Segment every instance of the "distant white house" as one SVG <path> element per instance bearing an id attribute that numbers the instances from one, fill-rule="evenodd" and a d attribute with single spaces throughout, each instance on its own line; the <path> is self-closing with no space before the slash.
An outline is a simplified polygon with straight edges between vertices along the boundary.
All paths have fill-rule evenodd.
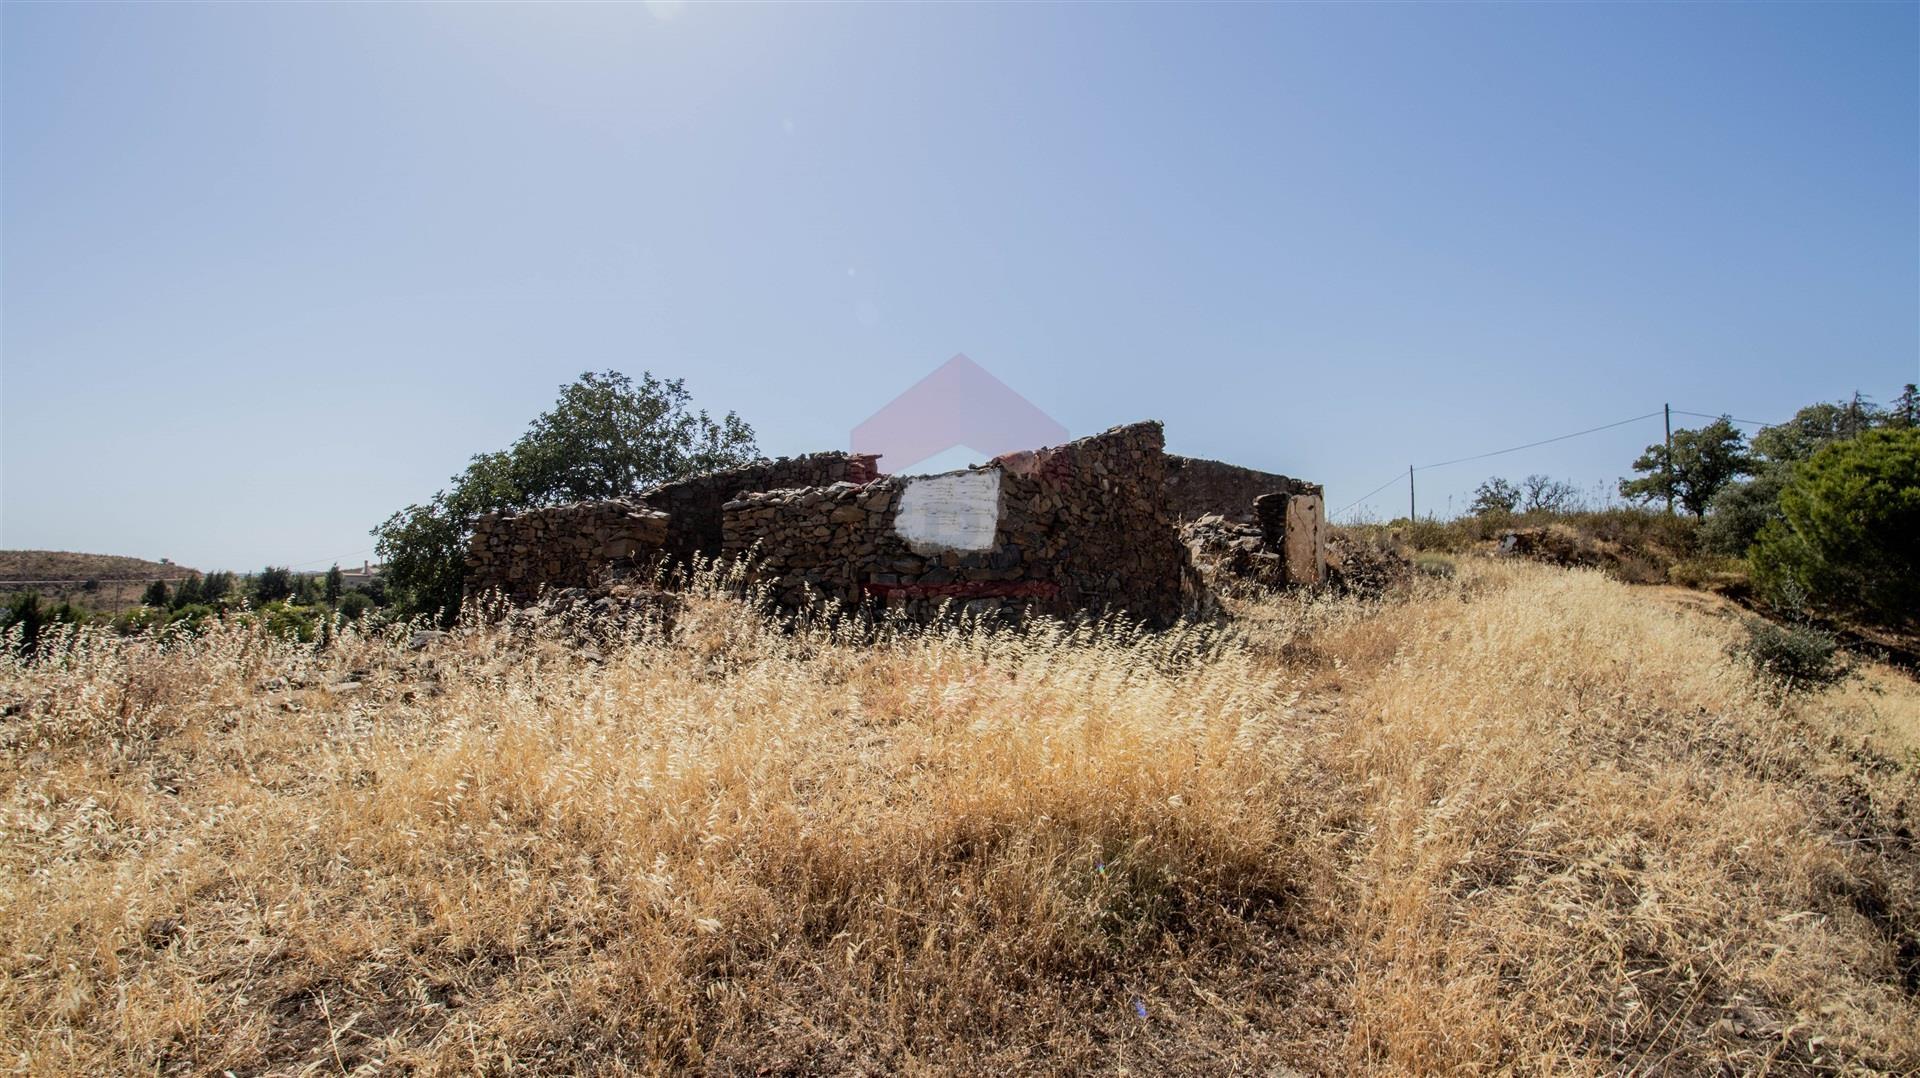
<path id="1" fill-rule="evenodd" d="M 341 574 L 343 586 L 347 588 L 365 588 L 384 573 L 384 565 L 374 565 L 363 560 L 363 564 L 359 569 L 343 568 Z"/>

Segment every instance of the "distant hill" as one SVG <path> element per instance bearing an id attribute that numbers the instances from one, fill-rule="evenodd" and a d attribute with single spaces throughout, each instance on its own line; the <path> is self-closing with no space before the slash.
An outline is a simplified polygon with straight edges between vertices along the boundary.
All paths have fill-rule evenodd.
<path id="1" fill-rule="evenodd" d="M 0 581 L 28 580 L 39 581 L 73 581 L 121 579 L 137 577 L 146 582 L 156 579 L 180 578 L 198 574 L 198 570 L 170 563 L 125 556 L 61 551 L 23 550 L 0 550 Z"/>
<path id="2" fill-rule="evenodd" d="M 195 568 L 125 556 L 59 551 L 25 550 L 0 550 L 0 595 L 34 590 L 49 598 L 101 610 L 116 610 L 135 604 L 153 580 L 175 581 L 200 574 Z"/>

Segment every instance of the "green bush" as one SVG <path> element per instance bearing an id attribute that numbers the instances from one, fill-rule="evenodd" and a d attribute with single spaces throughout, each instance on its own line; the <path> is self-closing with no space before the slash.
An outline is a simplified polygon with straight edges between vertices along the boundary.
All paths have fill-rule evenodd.
<path id="1" fill-rule="evenodd" d="M 1779 516 L 1762 527 L 1750 556 L 1756 585 L 1776 606 L 1790 610 L 1804 604 L 1892 625 L 1911 623 L 1920 613 L 1920 429 L 1880 429 L 1825 446 L 1795 468 L 1779 496 Z"/>
<path id="2" fill-rule="evenodd" d="M 38 593 L 30 591 L 13 597 L 4 607 L 0 607 L 0 633 L 17 630 L 18 636 L 17 646 L 21 654 L 32 656 L 45 629 L 52 625 L 80 623 L 87 621 L 85 612 L 64 601 L 56 605 L 45 604 Z"/>
<path id="3" fill-rule="evenodd" d="M 363 591 L 355 590 L 340 595 L 336 610 L 345 621 L 357 621 L 376 605 L 371 597 Z"/>
<path id="4" fill-rule="evenodd" d="M 187 631 L 197 631 L 209 621 L 217 617 L 216 611 L 210 606 L 200 603 L 192 603 L 178 608 L 173 611 L 167 623 L 170 628 L 175 627 Z"/>
<path id="5" fill-rule="evenodd" d="M 293 594 L 297 584 L 288 568 L 268 566 L 253 578 L 252 590 L 255 601 L 263 605 L 287 598 Z"/>
<path id="6" fill-rule="evenodd" d="M 1470 543 L 1464 528 L 1454 526 L 1452 522 L 1444 522 L 1434 519 L 1426 518 L 1413 521 L 1407 528 L 1406 537 L 1410 546 L 1417 550 L 1433 550 L 1453 552 L 1465 549 Z"/>
<path id="7" fill-rule="evenodd" d="M 1808 627 L 1788 627 L 1762 621 L 1748 625 L 1748 638 L 1734 648 L 1735 656 L 1753 667 L 1755 672 L 1788 690 L 1808 691 L 1823 688 L 1840 680 L 1848 672 L 1838 658 L 1838 643 L 1830 634 Z"/>
<path id="8" fill-rule="evenodd" d="M 1745 554 L 1768 523 L 1779 517 L 1779 496 L 1790 472 L 1790 466 L 1774 466 L 1763 471 L 1752 481 L 1734 484 L 1723 489 L 1714 497 L 1700 531 L 1702 545 L 1712 553 L 1737 557 Z"/>
<path id="9" fill-rule="evenodd" d="M 163 606 L 144 606 L 124 612 L 114 618 L 112 624 L 114 630 L 121 635 L 133 635 L 166 625 L 171 615 Z"/>
<path id="10" fill-rule="evenodd" d="M 309 607 L 292 606 L 281 601 L 264 605 L 259 611 L 262 626 L 271 634 L 304 643 L 313 643 L 317 633 L 316 609 Z"/>

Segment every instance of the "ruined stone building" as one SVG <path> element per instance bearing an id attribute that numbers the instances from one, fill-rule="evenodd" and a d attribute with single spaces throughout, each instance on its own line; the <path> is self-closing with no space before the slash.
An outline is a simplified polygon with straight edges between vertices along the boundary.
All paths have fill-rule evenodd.
<path id="1" fill-rule="evenodd" d="M 1161 424 L 1144 421 L 1053 447 L 1005 455 L 970 469 L 932 476 L 882 476 L 876 456 L 831 453 L 773 460 L 666 484 L 625 499 L 482 517 L 468 555 L 468 592 L 498 591 L 518 602 L 533 600 L 544 588 L 593 587 L 612 566 L 643 565 L 665 558 L 751 556 L 759 578 L 781 604 L 794 607 L 815 599 L 926 616 L 950 601 L 977 612 L 1117 613 L 1163 627 L 1206 606 L 1206 587 L 1181 532 L 1182 523 L 1217 517 L 1260 537 L 1274 583 L 1320 583 L 1325 566 L 1322 490 L 1313 484 L 1221 463 L 1166 454 Z"/>

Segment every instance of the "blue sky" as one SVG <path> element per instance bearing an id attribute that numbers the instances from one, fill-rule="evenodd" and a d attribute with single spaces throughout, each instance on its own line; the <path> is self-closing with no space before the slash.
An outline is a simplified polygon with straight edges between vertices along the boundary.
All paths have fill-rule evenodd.
<path id="1" fill-rule="evenodd" d="M 741 412 L 774 454 L 846 446 L 849 429 L 951 355 L 965 352 L 1080 435 L 1143 417 L 1165 420 L 1170 448 L 1320 480 L 1336 509 L 1413 463 L 1442 460 L 1674 407 L 1767 420 L 1858 389 L 1885 400 L 1920 372 L 1920 6 L 1903 5 L 981 6 L 8 5 L 0 26 L 0 545 L 163 556 L 204 568 L 359 561 L 388 512 L 429 496 L 474 453 L 504 447 L 581 370 L 612 368 L 684 377 L 701 404 Z M 1491 473 L 1550 472 L 1590 489 L 1615 479 L 1660 426 L 1654 421 L 1420 476 L 1421 506 L 1442 510 Z M 1404 512 L 1404 483 L 1372 499 L 1377 513 Z"/>

